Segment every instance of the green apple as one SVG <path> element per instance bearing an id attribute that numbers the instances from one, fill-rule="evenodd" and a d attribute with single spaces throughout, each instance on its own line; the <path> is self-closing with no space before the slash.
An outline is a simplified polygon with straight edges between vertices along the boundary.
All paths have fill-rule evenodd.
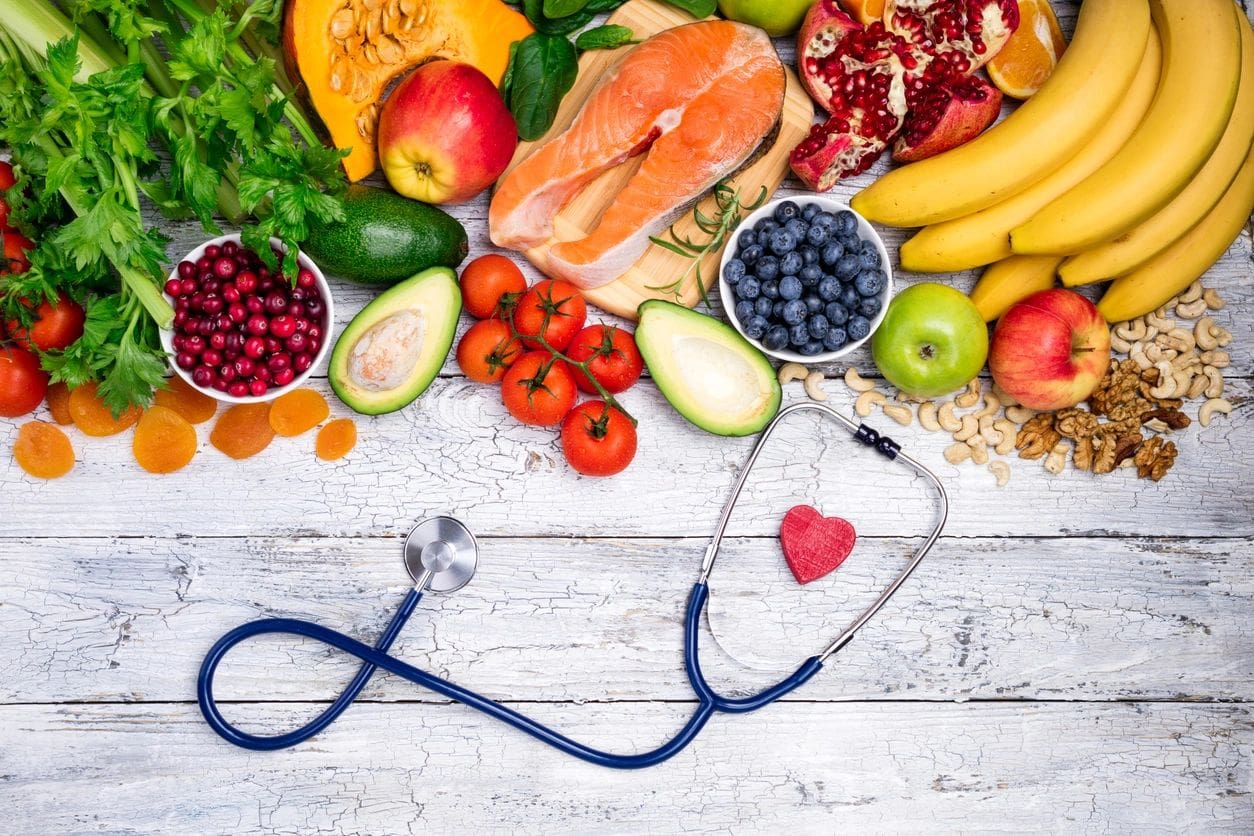
<path id="1" fill-rule="evenodd" d="M 728 19 L 760 27 L 773 37 L 779 37 L 795 33 L 814 0 L 718 0 L 718 7 L 721 14 Z"/>
<path id="2" fill-rule="evenodd" d="M 987 359 L 989 347 L 987 326 L 977 308 L 966 295 L 948 286 L 935 283 L 919 283 L 908 288 L 892 298 L 883 320 L 872 337 L 872 355 L 877 366 L 887 380 L 907 395 L 930 398 L 956 390 L 977 376 Z"/>

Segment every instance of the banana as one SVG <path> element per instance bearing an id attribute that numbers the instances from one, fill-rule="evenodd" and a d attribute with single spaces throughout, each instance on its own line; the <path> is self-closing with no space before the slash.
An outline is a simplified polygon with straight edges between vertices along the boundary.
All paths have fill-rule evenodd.
<path id="1" fill-rule="evenodd" d="M 1142 124 L 1115 157 L 1094 175 L 1040 211 L 1031 220 L 1011 231 L 1012 248 L 1016 253 L 1071 255 L 1123 234 L 1159 210 L 1180 192 L 1207 161 L 1223 134 L 1233 110 L 1241 68 L 1241 26 L 1233 0 L 1149 0 L 1154 21 L 1163 42 L 1164 64 L 1158 92 Z"/>
<path id="2" fill-rule="evenodd" d="M 954 272 L 992 263 L 1011 256 L 1010 230 L 1028 220 L 1043 207 L 1081 182 L 1112 158 L 1134 132 L 1148 110 L 1158 86 L 1162 57 L 1160 39 L 1151 28 L 1140 67 L 1123 99 L 1109 120 L 1083 149 L 1056 171 L 1023 191 L 995 205 L 974 214 L 926 227 L 900 247 L 901 267 L 914 272 Z"/>
<path id="3" fill-rule="evenodd" d="M 1230 122 L 1213 154 L 1198 174 L 1180 194 L 1147 221 L 1115 239 L 1067 259 L 1059 270 L 1063 285 L 1070 286 L 1088 284 L 1126 274 L 1156 254 L 1194 226 L 1219 200 L 1236 175 L 1254 138 L 1254 31 L 1242 15 L 1242 67 L 1237 99 Z M 902 248 L 902 260 L 904 265 L 906 249 Z"/>
<path id="4" fill-rule="evenodd" d="M 1053 287 L 1056 270 L 1062 259 L 1055 256 L 1011 256 L 989 266 L 985 271 L 969 295 L 986 322 L 999 318 L 1011 305 L 1036 292 Z"/>
<path id="5" fill-rule="evenodd" d="M 960 217 L 993 205 L 1040 180 L 1077 153 L 1108 119 L 1124 96 L 1142 61 L 1150 28 L 1149 0 L 1088 0 L 1081 5 L 1074 37 L 1051 75 L 1035 95 L 996 126 L 970 142 L 943 154 L 891 171 L 852 199 L 853 208 L 869 220 L 893 226 L 920 226 Z"/>
<path id="6" fill-rule="evenodd" d="M 1254 208 L 1254 149 L 1250 149 L 1240 171 L 1216 206 L 1184 236 L 1131 272 L 1112 283 L 1098 304 L 1098 308 L 1108 322 L 1129 320 L 1155 310 L 1198 278 L 1222 255 L 1241 232 Z"/>

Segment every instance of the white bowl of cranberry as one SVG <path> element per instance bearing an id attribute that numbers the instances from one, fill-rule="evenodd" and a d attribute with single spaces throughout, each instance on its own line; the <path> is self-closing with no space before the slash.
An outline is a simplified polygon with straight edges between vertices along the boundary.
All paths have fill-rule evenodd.
<path id="1" fill-rule="evenodd" d="M 317 266 L 303 254 L 299 258 L 299 272 L 294 283 L 276 272 L 272 273 L 255 253 L 242 245 L 238 233 L 214 238 L 191 251 L 170 273 L 163 291 L 176 311 L 172 328 L 161 332 L 161 340 L 176 372 L 193 387 L 221 401 L 233 403 L 262 403 L 300 385 L 321 365 L 331 348 L 332 298 L 327 281 Z M 271 247 L 281 252 L 282 243 L 271 238 Z"/>
<path id="2" fill-rule="evenodd" d="M 742 335 L 770 356 L 787 361 L 806 363 L 831 361 L 847 355 L 867 341 L 883 319 L 892 293 L 892 275 L 888 252 L 871 224 L 843 203 L 824 196 L 810 195 L 772 201 L 751 213 L 737 228 L 723 253 L 720 268 L 720 294 L 729 320 Z"/>

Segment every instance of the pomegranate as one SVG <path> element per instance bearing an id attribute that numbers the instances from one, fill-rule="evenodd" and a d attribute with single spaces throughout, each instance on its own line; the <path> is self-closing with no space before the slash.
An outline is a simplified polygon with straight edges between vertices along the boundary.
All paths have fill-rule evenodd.
<path id="1" fill-rule="evenodd" d="M 966 76 L 976 71 L 1000 51 L 1019 24 L 1018 0 L 888 0 L 885 9 L 884 20 L 888 29 L 908 40 L 917 50 L 930 58 L 929 74 L 934 78 Z"/>
<path id="2" fill-rule="evenodd" d="M 977 75 L 951 82 L 940 82 L 923 87 L 917 95 L 908 96 L 910 107 L 903 129 L 893 145 L 893 159 L 902 162 L 911 162 L 923 159 L 962 144 L 972 139 L 994 122 L 1000 111 L 1002 93 Z"/>

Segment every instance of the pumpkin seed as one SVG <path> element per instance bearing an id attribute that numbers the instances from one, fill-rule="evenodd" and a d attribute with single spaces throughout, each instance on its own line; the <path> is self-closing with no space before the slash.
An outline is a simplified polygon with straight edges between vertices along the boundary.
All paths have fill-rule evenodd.
<path id="1" fill-rule="evenodd" d="M 372 12 L 379 8 L 382 4 L 382 0 L 361 0 L 365 9 Z"/>
<path id="2" fill-rule="evenodd" d="M 384 34 L 375 46 L 378 56 L 383 63 L 390 64 L 395 64 L 402 60 L 403 56 L 403 51 L 397 42 Z"/>
<path id="3" fill-rule="evenodd" d="M 351 9 L 345 8 L 336 13 L 331 19 L 330 28 L 330 33 L 332 37 L 338 40 L 342 40 L 353 32 L 353 14 Z"/>

